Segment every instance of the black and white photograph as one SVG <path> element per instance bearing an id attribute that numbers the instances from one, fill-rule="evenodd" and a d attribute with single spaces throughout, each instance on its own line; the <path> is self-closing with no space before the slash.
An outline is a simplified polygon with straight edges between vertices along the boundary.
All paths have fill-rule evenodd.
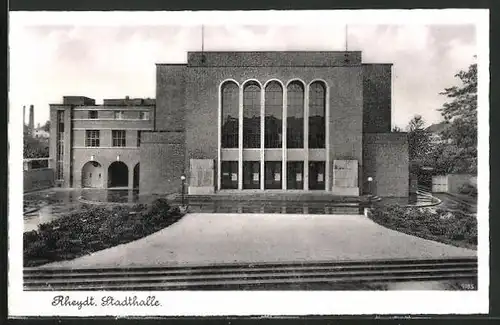
<path id="1" fill-rule="evenodd" d="M 489 38 L 488 10 L 376 10 L 224 12 L 11 12 L 9 20 L 9 313 L 14 316 L 149 316 L 411 314 L 479 314 L 488 312 L 489 260 L 488 215 L 489 193 Z"/>

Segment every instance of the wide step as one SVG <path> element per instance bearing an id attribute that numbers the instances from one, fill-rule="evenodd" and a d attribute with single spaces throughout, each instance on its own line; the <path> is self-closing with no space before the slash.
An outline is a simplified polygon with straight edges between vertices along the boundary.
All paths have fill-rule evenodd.
<path id="1" fill-rule="evenodd" d="M 477 276 L 477 259 L 443 259 L 441 260 L 406 261 L 392 261 L 329 263 L 316 263 L 246 264 L 231 265 L 160 267 L 151 268 L 73 269 L 27 268 L 24 273 L 24 290 L 31 290 L 184 290 L 211 290 L 268 289 L 274 286 L 291 285 L 308 285 L 326 283 L 346 283 L 416 281 L 440 281 L 456 279 L 476 280 Z"/>

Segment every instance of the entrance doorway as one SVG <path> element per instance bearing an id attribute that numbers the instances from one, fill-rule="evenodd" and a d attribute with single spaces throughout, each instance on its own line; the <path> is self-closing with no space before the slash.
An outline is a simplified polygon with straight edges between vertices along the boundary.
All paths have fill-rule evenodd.
<path id="1" fill-rule="evenodd" d="M 309 163 L 309 190 L 325 190 L 325 162 L 321 161 L 314 161 Z"/>
<path id="2" fill-rule="evenodd" d="M 89 161 L 83 166 L 82 171 L 82 188 L 103 188 L 103 169 L 101 164 L 95 161 Z"/>
<path id="3" fill-rule="evenodd" d="M 281 189 L 282 187 L 282 177 L 281 179 L 282 170 L 281 166 L 282 162 L 280 161 L 265 161 L 265 189 Z"/>
<path id="4" fill-rule="evenodd" d="M 112 188 L 113 187 L 128 187 L 129 180 L 128 179 L 128 168 L 126 164 L 122 162 L 116 161 L 111 164 L 108 169 L 108 187 Z"/>

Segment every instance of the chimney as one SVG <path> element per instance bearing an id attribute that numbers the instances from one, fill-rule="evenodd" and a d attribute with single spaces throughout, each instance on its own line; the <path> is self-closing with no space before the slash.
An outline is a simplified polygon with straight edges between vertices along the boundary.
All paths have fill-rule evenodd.
<path id="1" fill-rule="evenodd" d="M 23 108 L 23 127 L 26 125 L 25 120 L 26 111 L 26 107 L 24 105 Z"/>
<path id="2" fill-rule="evenodd" d="M 30 105 L 29 116 L 29 129 L 31 133 L 34 129 L 34 105 Z"/>

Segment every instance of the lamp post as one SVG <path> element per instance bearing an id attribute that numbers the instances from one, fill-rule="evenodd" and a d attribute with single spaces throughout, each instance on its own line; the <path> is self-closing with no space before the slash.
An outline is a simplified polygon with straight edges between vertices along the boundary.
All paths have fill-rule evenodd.
<path id="1" fill-rule="evenodd" d="M 183 175 L 181 175 L 182 186 L 181 199 L 181 205 L 184 206 L 184 200 L 185 184 L 186 177 L 183 173 Z"/>
<path id="2" fill-rule="evenodd" d="M 371 186 L 373 179 L 372 177 L 368 177 L 367 179 L 368 183 L 368 191 L 369 199 L 369 203 L 371 203 L 372 199 L 372 184 Z"/>

